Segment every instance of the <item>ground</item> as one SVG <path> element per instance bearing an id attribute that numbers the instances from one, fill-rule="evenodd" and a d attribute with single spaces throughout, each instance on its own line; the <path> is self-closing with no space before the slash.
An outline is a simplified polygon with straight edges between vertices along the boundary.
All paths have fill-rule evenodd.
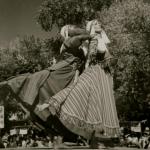
<path id="1" fill-rule="evenodd" d="M 132 148 L 120 147 L 117 147 L 113 148 L 109 148 L 107 149 L 109 150 L 140 150 L 137 148 Z M 79 147 L 78 148 L 76 147 L 77 148 L 73 147 L 72 148 L 70 147 L 66 148 L 60 148 L 60 150 L 62 149 L 65 150 L 65 149 L 68 150 L 90 150 L 92 149 L 83 148 Z M 41 150 L 54 149 L 52 148 L 17 148 L 17 150 L 32 150 L 36 149 Z M 4 149 L 0 149 L 3 150 L 16 150 L 16 148 L 6 148 Z M 95 150 L 93 148 L 92 150 Z M 104 149 L 104 150 L 108 150 L 106 149 Z"/>

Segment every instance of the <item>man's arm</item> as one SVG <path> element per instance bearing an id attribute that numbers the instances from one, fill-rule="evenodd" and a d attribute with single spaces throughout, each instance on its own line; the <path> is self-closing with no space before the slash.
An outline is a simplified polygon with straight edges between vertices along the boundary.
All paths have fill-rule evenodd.
<path id="1" fill-rule="evenodd" d="M 74 28 L 76 29 L 71 29 L 68 31 L 68 35 L 71 37 L 81 35 L 85 34 L 83 35 L 88 34 L 90 33 L 84 29 L 78 28 Z"/>
<path id="2" fill-rule="evenodd" d="M 68 39 L 63 43 L 69 48 L 79 48 L 82 44 L 83 41 L 91 39 L 91 36 L 87 34 L 83 34 L 85 35 L 80 35 L 72 37 L 69 39 Z"/>

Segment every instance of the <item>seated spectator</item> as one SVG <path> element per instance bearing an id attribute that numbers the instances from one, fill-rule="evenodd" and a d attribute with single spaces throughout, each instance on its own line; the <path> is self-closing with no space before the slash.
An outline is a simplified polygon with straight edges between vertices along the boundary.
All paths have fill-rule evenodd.
<path id="1" fill-rule="evenodd" d="M 1 137 L 0 139 L 0 148 L 5 148 L 5 147 L 3 143 Z"/>
<path id="2" fill-rule="evenodd" d="M 46 146 L 43 145 L 42 139 L 41 141 L 41 138 L 37 138 L 36 142 L 38 146 L 38 148 L 42 148 Z"/>
<path id="3" fill-rule="evenodd" d="M 8 144 L 8 141 L 3 141 L 4 148 L 7 148 Z"/>

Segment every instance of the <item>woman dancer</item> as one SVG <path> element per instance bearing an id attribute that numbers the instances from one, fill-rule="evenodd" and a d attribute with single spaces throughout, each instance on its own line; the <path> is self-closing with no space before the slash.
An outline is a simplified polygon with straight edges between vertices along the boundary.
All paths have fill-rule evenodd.
<path id="1" fill-rule="evenodd" d="M 102 135 L 102 133 L 107 136 L 114 136 L 118 134 L 119 124 L 113 92 L 113 81 L 110 68 L 108 64 L 111 58 L 112 58 L 108 51 L 106 46 L 98 46 L 98 44 L 107 44 L 106 39 L 108 40 L 105 34 L 105 38 L 99 33 L 91 33 L 96 36 L 90 41 L 89 49 L 89 61 L 88 66 L 82 74 L 78 78 L 77 83 L 69 86 L 58 93 L 51 98 L 50 98 L 48 103 L 38 107 L 42 112 L 45 108 L 49 108 L 49 111 L 60 120 L 63 125 L 73 133 L 80 135 L 87 139 L 91 138 L 93 131 L 98 136 Z M 94 26 L 98 26 L 97 21 L 94 20 L 92 23 L 90 21 L 91 30 Z M 97 41 L 95 45 L 95 41 L 91 42 L 96 39 Z"/>

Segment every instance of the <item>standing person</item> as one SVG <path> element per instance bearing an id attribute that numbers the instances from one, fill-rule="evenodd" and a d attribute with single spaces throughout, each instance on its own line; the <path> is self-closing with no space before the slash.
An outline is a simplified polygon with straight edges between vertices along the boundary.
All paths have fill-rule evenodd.
<path id="1" fill-rule="evenodd" d="M 51 98 L 50 98 L 48 103 L 38 107 L 41 111 L 48 107 L 52 114 L 58 118 L 64 126 L 72 132 L 85 138 L 90 139 L 94 132 L 96 136 L 101 136 L 105 135 L 110 137 L 115 136 L 119 133 L 119 124 L 113 92 L 113 80 L 111 72 L 109 66 L 109 62 L 112 58 L 109 53 L 107 49 L 97 49 L 97 47 L 93 50 L 91 45 L 89 45 L 89 54 L 90 62 L 88 66 L 84 71 L 78 78 L 76 84 L 71 85 L 61 91 L 55 95 Z M 96 37 L 92 39 L 98 39 L 100 35 L 94 34 Z M 99 41 L 104 42 L 103 38 Z M 96 25 L 93 22 L 92 26 Z M 96 46 L 98 46 L 98 42 L 97 44 Z"/>

